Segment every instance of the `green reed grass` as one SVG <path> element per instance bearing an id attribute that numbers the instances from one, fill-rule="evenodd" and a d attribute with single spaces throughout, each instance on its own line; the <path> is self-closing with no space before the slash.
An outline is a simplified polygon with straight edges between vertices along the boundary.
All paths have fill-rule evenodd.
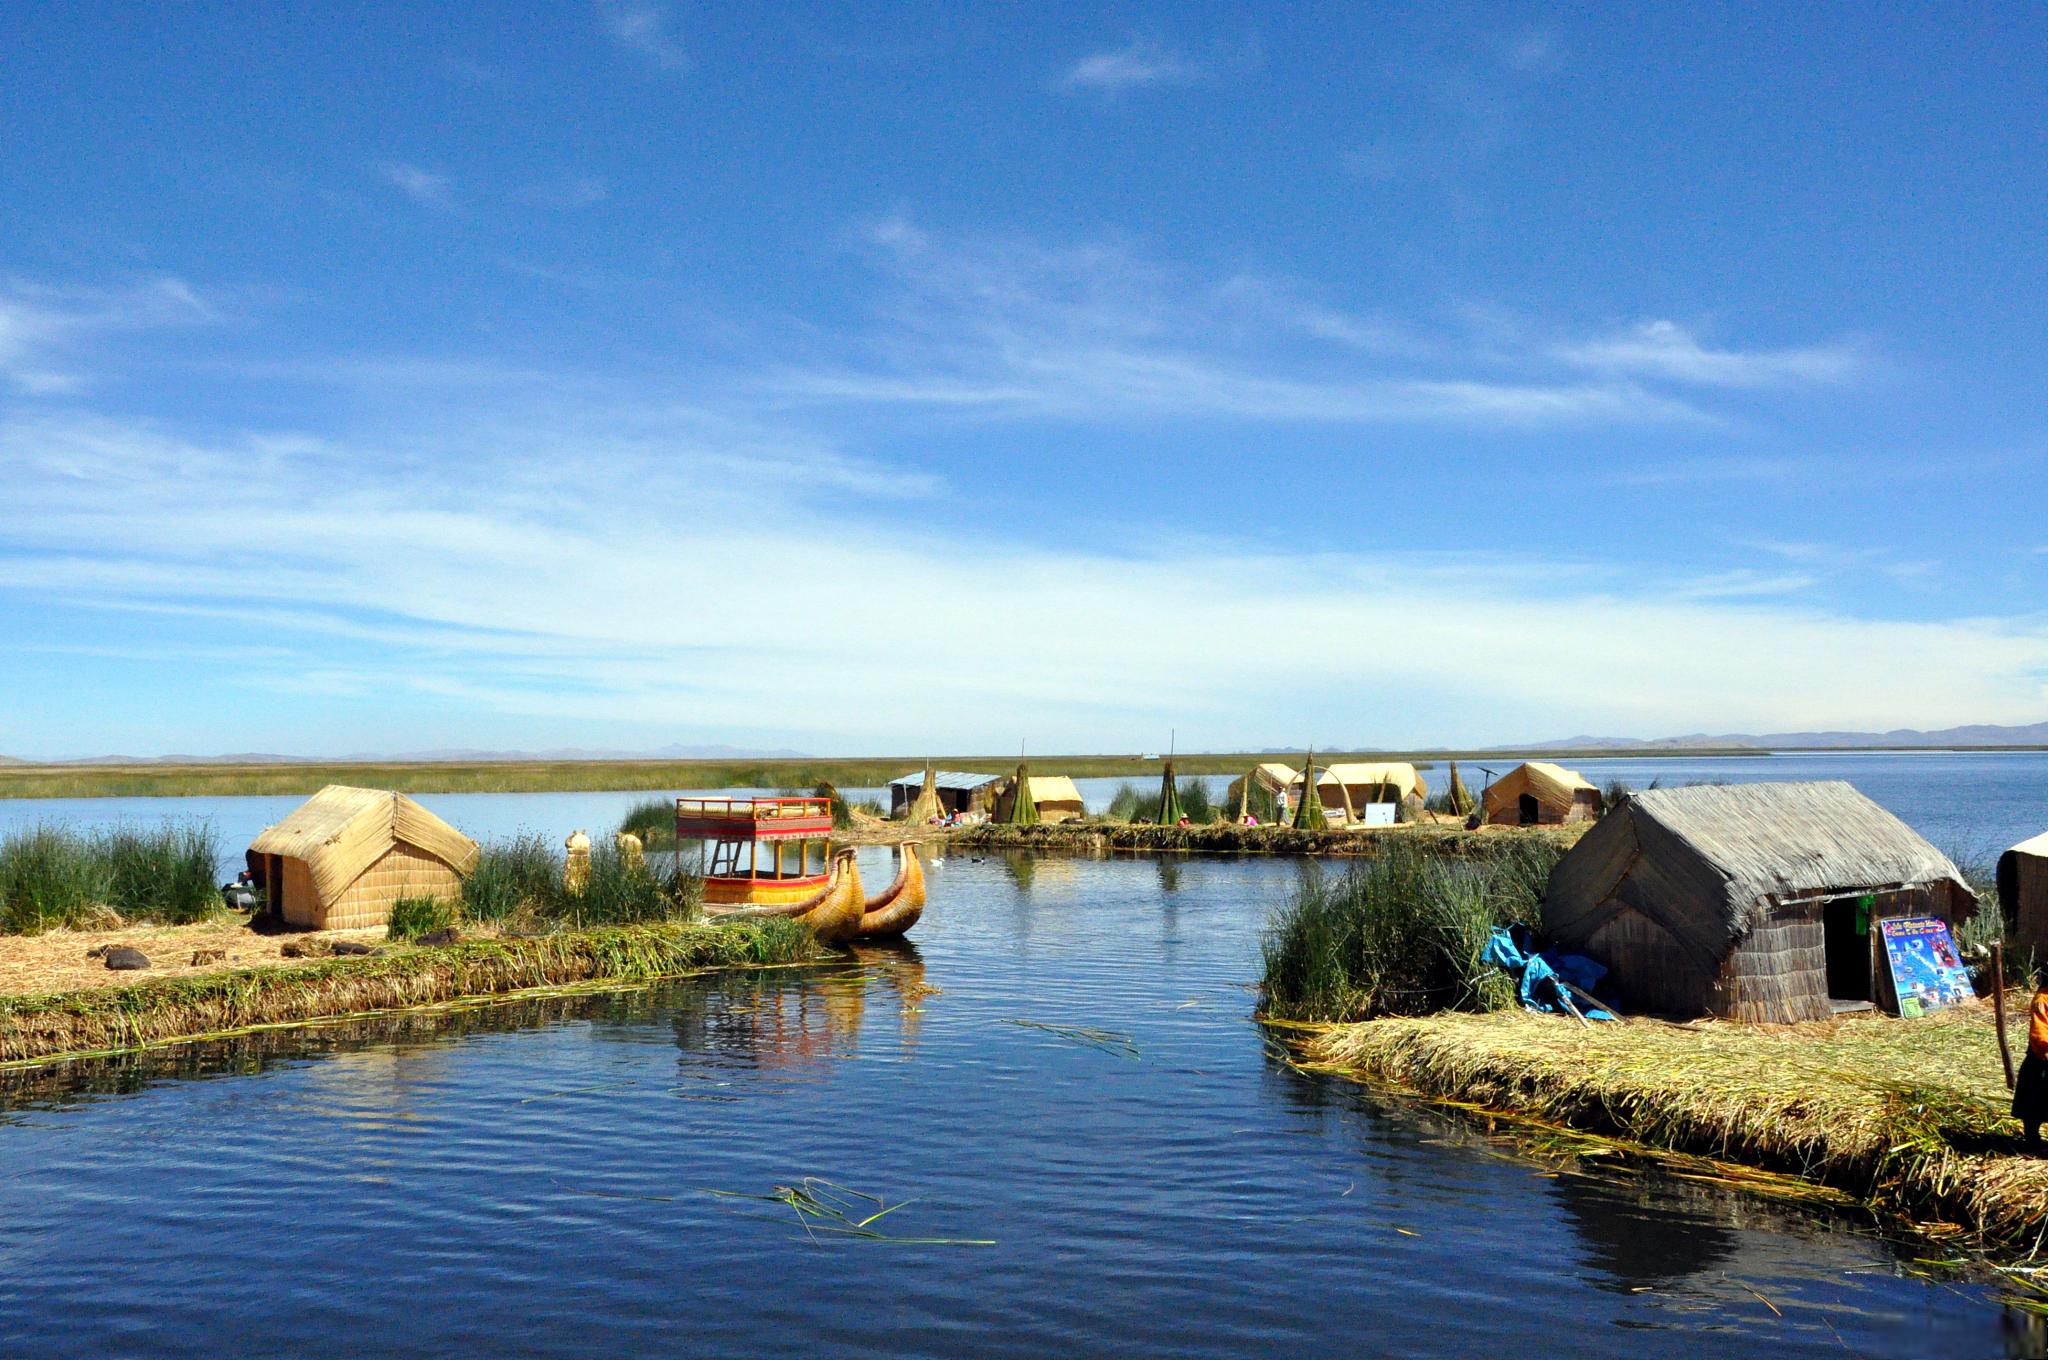
<path id="1" fill-rule="evenodd" d="M 546 838 L 531 832 L 481 846 L 478 863 L 463 883 L 463 913 L 471 920 L 493 923 L 503 922 L 525 907 L 534 915 L 546 915 L 561 891 L 562 860 Z"/>
<path id="2" fill-rule="evenodd" d="M 672 846 L 675 840 L 676 805 L 670 798 L 655 798 L 637 801 L 621 821 L 617 831 L 637 836 L 648 849 L 665 848 Z"/>
<path id="3" fill-rule="evenodd" d="M 30 934 L 56 928 L 115 924 L 109 913 L 126 922 L 183 923 L 202 920 L 222 907 L 215 878 L 220 855 L 217 836 L 208 824 L 121 827 L 95 832 L 41 825 L 0 837 L 0 932 Z"/>
<path id="4" fill-rule="evenodd" d="M 1330 876 L 1313 867 L 1271 921 L 1263 946 L 1262 1013 L 1281 1019 L 1335 1021 L 1453 1009 L 1488 1011 L 1511 1003 L 1512 987 L 1505 975 L 1480 960 L 1494 928 L 1538 919 L 1544 882 L 1560 851 L 1552 842 L 1529 840 L 1484 861 L 1459 861 L 1436 855 L 1413 843 L 1390 839 L 1377 855 Z"/>
<path id="5" fill-rule="evenodd" d="M 460 913 L 460 903 L 432 897 L 402 897 L 393 903 L 387 919 L 387 935 L 389 939 L 409 941 L 455 925 Z"/>
<path id="6" fill-rule="evenodd" d="M 1160 789 L 1156 784 L 1147 791 L 1127 782 L 1119 786 L 1107 809 L 1110 819 L 1126 822 L 1157 822 L 1162 801 Z M 1230 811 L 1212 799 L 1207 783 L 1198 777 L 1187 776 L 1175 779 L 1175 788 L 1184 815 L 1190 823 L 1200 825 L 1224 819 L 1230 815 Z"/>

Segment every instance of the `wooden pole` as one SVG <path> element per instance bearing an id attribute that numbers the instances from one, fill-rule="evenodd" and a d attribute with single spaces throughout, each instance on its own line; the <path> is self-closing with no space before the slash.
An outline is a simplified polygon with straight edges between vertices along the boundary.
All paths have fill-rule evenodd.
<path id="1" fill-rule="evenodd" d="M 2007 1029 L 2004 1005 L 2005 981 L 2002 944 L 1994 942 L 1990 946 L 1994 1006 L 1997 1040 L 2004 1071 L 2005 1082 L 2009 1091 L 2015 1088 L 2016 1081 L 2013 1063 L 2007 1039 Z"/>

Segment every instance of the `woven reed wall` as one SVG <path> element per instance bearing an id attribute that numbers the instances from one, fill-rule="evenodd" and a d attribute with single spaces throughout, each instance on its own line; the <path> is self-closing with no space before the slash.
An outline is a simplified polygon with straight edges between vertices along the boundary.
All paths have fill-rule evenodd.
<path id="1" fill-rule="evenodd" d="M 385 925 L 393 904 L 402 897 L 459 898 L 461 891 L 461 877 L 440 858 L 404 841 L 397 842 L 330 901 L 320 902 L 310 868 L 304 860 L 289 858 L 282 859 L 284 892 L 281 915 L 288 924 L 316 929 L 333 930 L 362 929 Z"/>
<path id="2" fill-rule="evenodd" d="M 327 905 L 324 929 L 361 929 L 387 923 L 391 906 L 402 897 L 458 898 L 461 891 L 461 878 L 442 859 L 401 840 L 369 867 L 334 900 Z"/>
<path id="3" fill-rule="evenodd" d="M 1999 865 L 1999 888 L 2007 921 L 2019 951 L 2031 951 L 2037 959 L 2048 960 L 2048 859 L 2031 853 L 2008 852 Z"/>

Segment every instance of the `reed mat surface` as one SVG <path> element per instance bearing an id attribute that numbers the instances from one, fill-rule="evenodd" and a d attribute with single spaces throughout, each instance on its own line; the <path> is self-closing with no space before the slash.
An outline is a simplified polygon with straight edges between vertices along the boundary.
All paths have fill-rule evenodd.
<path id="1" fill-rule="evenodd" d="M 603 928 L 531 937 L 478 940 L 381 956 L 332 958 L 291 965 L 250 967 L 49 994 L 0 996 L 0 1064 L 107 1053 L 160 1042 L 214 1036 L 251 1027 L 444 1003 L 457 999 L 599 982 L 638 983 L 715 968 L 795 963 L 820 956 L 811 933 L 787 921 L 723 924 L 660 924 Z"/>
<path id="2" fill-rule="evenodd" d="M 134 986 L 165 978 L 271 965 L 295 966 L 280 953 L 286 942 L 351 940 L 378 947 L 385 943 L 385 929 L 266 935 L 251 931 L 244 915 L 221 911 L 212 920 L 192 925 L 161 926 L 139 925 L 106 930 L 55 930 L 32 936 L 0 935 L 0 997 Z M 87 951 L 106 946 L 129 946 L 141 950 L 153 964 L 147 971 L 109 971 L 99 957 L 87 958 Z M 193 966 L 194 955 L 218 951 L 221 959 Z"/>
<path id="3" fill-rule="evenodd" d="M 2010 1119 L 1990 1006 L 1981 1002 L 1908 1022 L 1868 1012 L 1795 1027 L 1709 1021 L 1675 1024 L 1642 1018 L 1584 1028 L 1569 1019 L 1510 1012 L 1384 1019 L 1305 1032 L 1306 1066 L 1357 1072 L 1433 1098 L 1790 1176 L 1843 1192 L 1936 1238 L 1966 1240 L 1992 1256 L 2033 1259 L 2048 1245 L 2048 1160 L 2021 1151 L 2018 1124 Z M 2007 1005 L 2023 1007 L 2027 997 L 2014 993 Z"/>

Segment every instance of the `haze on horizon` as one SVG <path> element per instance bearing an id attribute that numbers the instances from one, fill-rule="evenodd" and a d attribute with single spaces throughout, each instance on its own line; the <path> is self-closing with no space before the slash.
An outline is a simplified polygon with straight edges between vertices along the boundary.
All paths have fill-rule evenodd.
<path id="1" fill-rule="evenodd" d="M 2026 724 L 2048 718 L 2048 531 L 2043 526 L 2044 15 L 2034 8 L 1779 13 L 1699 4 L 1604 15 L 1463 4 L 1418 13 L 1177 7 L 788 6 L 771 15 L 639 0 L 439 12 L 8 6 L 0 23 L 0 713 L 0 751 L 12 756 L 714 745 L 850 752 L 1011 750 L 1250 749 L 1338 736 L 1382 748 L 1496 745 L 1578 732 L 1629 735 Z"/>

